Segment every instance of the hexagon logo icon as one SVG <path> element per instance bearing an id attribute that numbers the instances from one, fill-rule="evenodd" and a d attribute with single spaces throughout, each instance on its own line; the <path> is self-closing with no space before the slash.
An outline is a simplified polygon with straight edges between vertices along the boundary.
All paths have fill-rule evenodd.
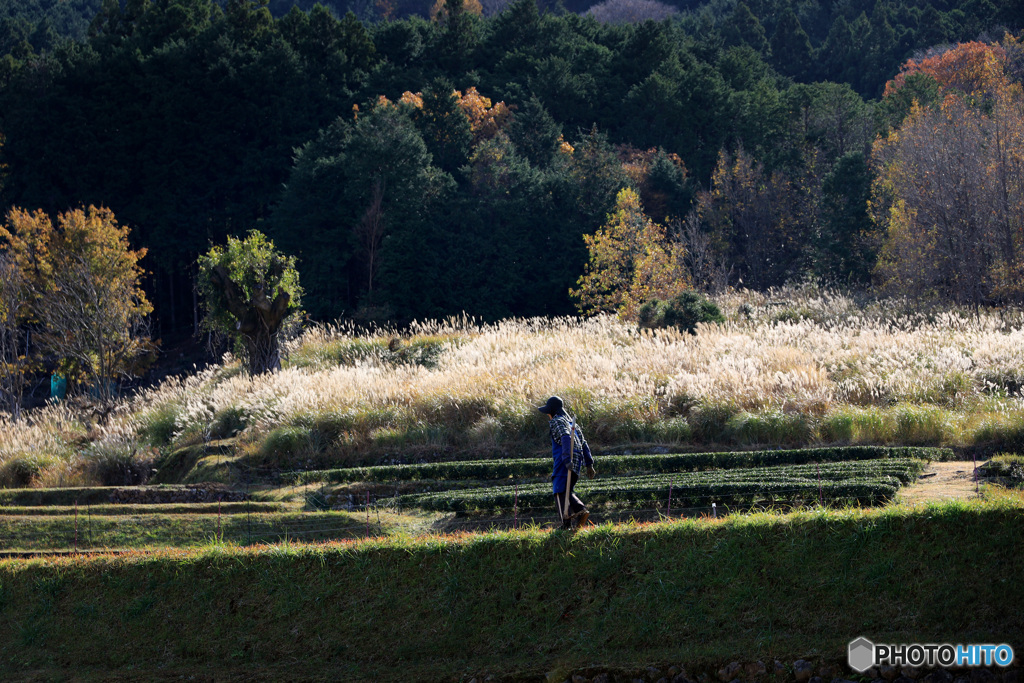
<path id="1" fill-rule="evenodd" d="M 848 646 L 848 662 L 851 668 L 858 673 L 862 673 L 874 665 L 874 644 L 862 636 L 855 640 L 851 641 Z"/>

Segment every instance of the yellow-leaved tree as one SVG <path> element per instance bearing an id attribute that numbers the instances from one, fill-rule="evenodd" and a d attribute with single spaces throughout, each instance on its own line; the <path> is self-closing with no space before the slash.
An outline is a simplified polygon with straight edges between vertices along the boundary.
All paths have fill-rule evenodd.
<path id="1" fill-rule="evenodd" d="M 91 206 L 58 214 L 56 225 L 42 210 L 31 213 L 15 208 L 8 213 L 6 226 L 0 227 L 0 240 L 9 266 L 17 272 L 11 283 L 16 283 L 30 307 L 16 312 L 12 320 L 35 331 L 44 350 L 65 369 L 73 369 L 87 381 L 95 397 L 105 404 L 110 402 L 116 390 L 115 380 L 139 371 L 138 360 L 152 350 L 146 327 L 146 319 L 152 308 L 139 284 L 144 270 L 137 264 L 147 250 L 132 250 L 128 243 L 129 227 L 119 225 L 110 209 Z"/>
<path id="2" fill-rule="evenodd" d="M 577 308 L 584 313 L 614 312 L 626 319 L 635 320 L 642 304 L 652 299 L 671 299 L 689 288 L 689 277 L 682 265 L 682 247 L 668 239 L 665 228 L 651 220 L 644 212 L 637 191 L 627 187 L 617 193 L 615 211 L 608 216 L 606 223 L 593 235 L 583 236 L 589 252 L 589 260 L 578 282 L 578 288 L 570 290 L 570 295 L 577 300 Z"/>

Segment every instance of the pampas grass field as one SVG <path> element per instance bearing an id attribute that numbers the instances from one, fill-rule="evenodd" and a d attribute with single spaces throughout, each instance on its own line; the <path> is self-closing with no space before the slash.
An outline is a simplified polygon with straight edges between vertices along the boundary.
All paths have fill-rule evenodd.
<path id="1" fill-rule="evenodd" d="M 593 447 L 603 449 L 739 447 L 829 444 L 894 444 L 1015 449 L 1024 446 L 1024 316 L 1020 310 L 933 308 L 902 300 L 857 301 L 850 296 L 807 286 L 763 293 L 733 292 L 715 299 L 728 320 L 723 325 L 700 325 L 695 336 L 674 329 L 643 330 L 613 317 L 512 320 L 487 325 L 464 319 L 414 324 L 407 330 L 358 331 L 344 326 L 317 325 L 289 343 L 285 368 L 270 376 L 248 377 L 233 358 L 190 376 L 174 378 L 123 401 L 104 424 L 90 424 L 65 407 L 50 406 L 0 426 L 0 485 L 58 486 L 97 483 L 110 468 L 157 460 L 178 448 L 226 439 L 248 465 L 284 469 L 478 457 L 537 456 L 545 450 L 546 421 L 534 409 L 553 393 L 562 396 L 582 424 Z"/>

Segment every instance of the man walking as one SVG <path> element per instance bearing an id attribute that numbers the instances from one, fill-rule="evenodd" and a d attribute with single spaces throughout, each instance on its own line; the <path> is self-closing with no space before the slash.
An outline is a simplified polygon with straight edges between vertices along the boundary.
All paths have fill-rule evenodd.
<path id="1" fill-rule="evenodd" d="M 563 529 L 579 528 L 585 524 L 589 517 L 589 512 L 582 501 L 572 492 L 585 465 L 587 477 L 591 479 L 596 475 L 593 458 L 588 444 L 579 425 L 565 412 L 563 400 L 553 395 L 539 411 L 548 416 L 553 458 L 553 471 L 552 475 L 553 491 L 561 520 Z M 566 507 L 566 496 L 568 496 L 568 511 Z"/>

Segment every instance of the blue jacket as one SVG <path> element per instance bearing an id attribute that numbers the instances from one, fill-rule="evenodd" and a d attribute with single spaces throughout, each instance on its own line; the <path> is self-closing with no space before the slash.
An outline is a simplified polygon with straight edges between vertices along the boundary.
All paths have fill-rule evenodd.
<path id="1" fill-rule="evenodd" d="M 564 414 L 553 417 L 550 422 L 550 434 L 552 446 L 553 462 L 552 485 L 554 494 L 565 492 L 567 482 L 568 470 L 571 464 L 573 472 L 579 474 L 583 466 L 592 466 L 594 462 L 589 446 L 583 435 L 582 430 L 577 423 L 570 437 L 571 419 Z M 572 462 L 569 461 L 570 442 L 572 446 Z"/>

